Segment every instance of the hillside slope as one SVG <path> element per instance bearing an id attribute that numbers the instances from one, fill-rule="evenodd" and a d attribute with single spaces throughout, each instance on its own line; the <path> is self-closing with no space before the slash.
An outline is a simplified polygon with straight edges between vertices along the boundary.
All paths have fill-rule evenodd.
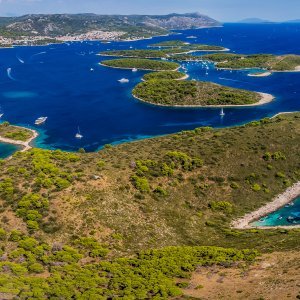
<path id="1" fill-rule="evenodd" d="M 196 13 L 193 14 L 175 14 L 160 16 L 136 15 L 106 15 L 84 14 L 62 14 L 26 15 L 19 17 L 14 17 L 0 18 L 0 27 L 2 32 L 8 35 L 18 34 L 35 35 L 45 35 L 53 37 L 69 34 L 75 35 L 97 30 L 106 31 L 120 31 L 127 35 L 136 32 L 141 32 L 150 35 L 164 34 L 173 29 L 186 29 L 221 25 L 218 22 L 209 17 Z"/>

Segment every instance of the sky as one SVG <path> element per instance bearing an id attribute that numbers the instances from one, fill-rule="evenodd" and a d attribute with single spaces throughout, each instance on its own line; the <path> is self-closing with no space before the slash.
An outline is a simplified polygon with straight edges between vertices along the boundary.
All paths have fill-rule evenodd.
<path id="1" fill-rule="evenodd" d="M 176 13 L 197 12 L 202 13 L 223 22 L 238 21 L 247 18 L 255 17 L 275 21 L 282 21 L 287 20 L 300 19 L 300 0 L 0 0 L 0 16 L 11 16 L 35 13 L 86 13 L 109 14 L 166 14 L 176 12 Z"/>

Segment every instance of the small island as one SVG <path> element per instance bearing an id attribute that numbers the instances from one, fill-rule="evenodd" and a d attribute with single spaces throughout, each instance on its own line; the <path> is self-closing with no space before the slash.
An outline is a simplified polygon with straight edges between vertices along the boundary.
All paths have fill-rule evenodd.
<path id="1" fill-rule="evenodd" d="M 206 51 L 228 51 L 228 49 L 224 47 L 215 45 L 199 44 L 192 44 L 178 40 L 175 40 L 171 41 L 167 41 L 159 43 L 149 45 L 149 47 L 158 48 L 162 48 L 167 49 L 172 48 L 170 49 L 179 48 L 187 52 Z"/>
<path id="2" fill-rule="evenodd" d="M 148 49 L 142 50 L 117 50 L 100 52 L 99 55 L 104 56 L 120 57 L 133 58 L 166 58 L 173 54 L 181 53 L 184 51 L 180 48 L 176 48 L 174 49 L 170 49 L 152 50 Z"/>
<path id="3" fill-rule="evenodd" d="M 174 62 L 170 62 L 154 60 L 147 59 L 143 59 L 123 58 L 125 59 L 106 60 L 101 62 L 100 65 L 113 68 L 128 69 L 138 69 L 142 70 L 159 71 L 173 71 L 177 70 L 180 66 L 180 65 Z"/>
<path id="4" fill-rule="evenodd" d="M 159 72 L 155 72 L 149 73 L 144 75 L 143 79 L 144 81 L 156 79 L 168 79 L 179 80 L 183 80 L 188 78 L 188 75 L 182 72 L 176 71 L 163 71 Z"/>
<path id="5" fill-rule="evenodd" d="M 179 40 L 172 40 L 168 41 L 164 41 L 162 42 L 149 45 L 151 47 L 183 47 L 189 45 L 190 45 L 190 43 Z"/>
<path id="6" fill-rule="evenodd" d="M 273 96 L 268 94 L 255 92 L 228 87 L 209 82 L 193 81 L 178 81 L 170 79 L 153 79 L 136 85 L 133 91 L 133 96 L 142 101 L 152 104 L 161 106 L 182 107 L 192 107 L 211 106 L 216 107 L 233 106 L 249 106 L 265 104 L 273 100 Z"/>
<path id="7" fill-rule="evenodd" d="M 300 71 L 300 55 L 289 55 L 277 56 L 270 54 L 259 54 L 249 55 L 226 53 L 217 53 L 213 54 L 207 54 L 202 56 L 202 59 L 214 62 L 218 68 L 223 69 L 244 69 L 259 68 L 270 71 L 274 72 L 293 71 Z"/>

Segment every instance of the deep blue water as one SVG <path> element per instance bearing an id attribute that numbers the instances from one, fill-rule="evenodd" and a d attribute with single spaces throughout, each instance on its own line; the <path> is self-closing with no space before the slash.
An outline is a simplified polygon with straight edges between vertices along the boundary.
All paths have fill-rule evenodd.
<path id="1" fill-rule="evenodd" d="M 2 159 L 8 157 L 14 153 L 15 151 L 19 150 L 19 147 L 18 146 L 4 143 L 0 143 L 0 159 Z"/>
<path id="2" fill-rule="evenodd" d="M 284 226 L 295 225 L 300 224 L 300 197 L 299 197 L 292 202 L 292 205 L 289 205 L 282 208 L 262 219 L 253 223 L 251 223 L 255 226 L 280 226 L 278 225 Z"/>
<path id="3" fill-rule="evenodd" d="M 111 49 L 146 48 L 150 43 L 177 38 L 191 42 L 216 44 L 225 46 L 236 52 L 243 53 L 259 53 L 263 52 L 277 54 L 296 53 L 300 54 L 300 24 L 280 25 L 253 25 L 227 24 L 222 28 L 217 28 L 183 31 L 181 35 L 162 37 L 134 42 L 116 42 L 109 44 L 102 44 L 98 42 L 90 42 L 32 47 L 21 47 L 0 50 L 0 104 L 5 119 L 12 123 L 28 126 L 32 126 L 35 119 L 40 116 L 48 116 L 47 124 L 39 128 L 41 134 L 36 142 L 37 146 L 48 148 L 60 148 L 66 150 L 76 150 L 82 146 L 88 151 L 93 151 L 106 144 L 171 133 L 204 125 L 219 127 L 236 125 L 285 111 L 300 111 L 300 80 L 300 73 L 276 73 L 269 77 L 261 78 L 249 77 L 246 71 L 218 71 L 211 68 L 206 76 L 205 70 L 196 64 L 188 64 L 188 73 L 191 79 L 208 80 L 235 87 L 271 93 L 276 96 L 276 101 L 259 107 L 245 108 L 229 108 L 225 110 L 226 116 L 220 119 L 219 110 L 211 108 L 183 109 L 161 108 L 141 103 L 131 97 L 131 90 L 145 72 L 134 73 L 129 70 L 108 69 L 97 64 L 104 58 L 96 55 L 100 51 Z M 79 141 L 74 137 L 79 125 L 84 138 Z M 120 84 L 117 80 L 124 77 L 131 79 L 128 84 Z M 191 35 L 198 36 L 195 40 L 186 38 Z M 94 72 L 89 71 L 94 68 Z"/>

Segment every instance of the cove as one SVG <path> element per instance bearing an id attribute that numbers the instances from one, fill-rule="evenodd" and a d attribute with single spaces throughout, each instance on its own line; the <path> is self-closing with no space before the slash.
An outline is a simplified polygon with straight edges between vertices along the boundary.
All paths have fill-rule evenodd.
<path id="1" fill-rule="evenodd" d="M 263 218 L 262 218 L 258 221 L 251 223 L 252 226 L 256 226 L 258 227 L 262 226 L 266 227 L 281 226 L 287 226 L 300 225 L 300 197 L 298 197 L 292 202 L 288 205 L 285 206 L 274 212 Z"/>

